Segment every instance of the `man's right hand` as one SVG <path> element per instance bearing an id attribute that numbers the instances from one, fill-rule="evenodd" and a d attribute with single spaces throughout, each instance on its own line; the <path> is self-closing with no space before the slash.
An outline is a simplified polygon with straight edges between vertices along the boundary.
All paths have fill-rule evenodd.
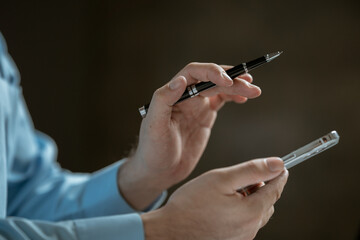
<path id="1" fill-rule="evenodd" d="M 279 199 L 288 178 L 288 171 L 284 168 L 283 161 L 279 158 L 267 158 L 254 160 L 226 168 L 217 169 L 210 171 L 187 183 L 174 192 L 165 206 L 157 210 L 142 215 L 146 238 L 147 240 L 158 239 L 233 239 L 253 239 L 256 235 L 259 229 L 267 223 L 274 211 L 273 205 Z M 254 193 L 245 197 L 241 194 L 237 192 L 238 189 L 261 182 L 266 182 L 270 181 Z"/>

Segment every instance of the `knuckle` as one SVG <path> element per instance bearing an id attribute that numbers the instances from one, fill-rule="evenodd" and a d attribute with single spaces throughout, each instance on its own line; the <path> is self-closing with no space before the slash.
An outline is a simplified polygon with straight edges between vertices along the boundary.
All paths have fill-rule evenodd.
<path id="1" fill-rule="evenodd" d="M 228 181 L 229 177 L 229 176 L 225 170 L 221 169 L 213 169 L 215 170 L 211 170 L 209 173 L 213 179 L 214 177 L 216 181 L 220 182 L 224 182 Z"/>
<path id="2" fill-rule="evenodd" d="M 155 90 L 153 96 L 154 99 L 161 99 L 164 95 L 165 91 L 164 90 L 165 86 L 161 87 Z"/>
<path id="3" fill-rule="evenodd" d="M 247 162 L 247 166 L 250 171 L 254 171 L 258 168 L 256 162 L 252 160 L 252 161 Z"/>
<path id="4" fill-rule="evenodd" d="M 263 227 L 268 223 L 269 219 L 264 219 L 260 221 L 258 225 L 258 227 L 259 229 Z"/>
<path id="5" fill-rule="evenodd" d="M 255 160 L 251 161 L 250 161 L 246 163 L 248 165 L 246 166 L 248 173 L 249 171 L 249 176 L 251 176 L 251 180 L 256 180 L 256 178 L 260 170 L 260 167 L 258 161 L 253 161 Z"/>
<path id="6" fill-rule="evenodd" d="M 198 65 L 198 62 L 191 62 L 187 64 L 185 68 L 192 68 Z"/>
<path id="7" fill-rule="evenodd" d="M 161 93 L 161 88 L 159 88 L 155 90 L 152 97 L 152 102 L 153 100 L 157 101 L 157 99 L 161 98 L 162 92 Z"/>
<path id="8" fill-rule="evenodd" d="M 273 205 L 270 209 L 270 217 L 274 214 L 275 210 Z"/>
<path id="9" fill-rule="evenodd" d="M 266 225 L 269 221 L 274 212 L 274 207 L 272 206 L 268 211 L 266 214 L 265 213 L 261 221 L 260 228 Z"/>
<path id="10" fill-rule="evenodd" d="M 223 72 L 225 71 L 218 65 L 214 63 L 209 63 L 209 70 L 215 73 L 216 74 L 222 75 L 220 74 Z"/>
<path id="11" fill-rule="evenodd" d="M 282 184 L 282 186 L 286 186 L 285 185 L 287 182 L 289 175 L 288 171 L 286 169 L 286 172 L 282 178 L 282 182 L 281 180 Z"/>
<path id="12" fill-rule="evenodd" d="M 207 172 L 206 171 L 203 175 L 205 176 L 203 177 L 212 178 L 216 178 L 219 173 L 218 174 L 219 170 L 218 169 L 214 169 L 212 170 L 211 170 Z"/>
<path id="13" fill-rule="evenodd" d="M 246 74 L 246 75 L 252 83 L 253 80 L 253 76 L 251 74 L 247 73 Z"/>
<path id="14" fill-rule="evenodd" d="M 160 95 L 161 93 L 161 88 L 159 88 L 155 90 L 153 95 L 156 96 Z"/>
<path id="15" fill-rule="evenodd" d="M 280 199 L 282 192 L 281 188 L 278 188 L 276 189 L 274 195 L 275 193 L 275 201 L 278 201 Z"/>

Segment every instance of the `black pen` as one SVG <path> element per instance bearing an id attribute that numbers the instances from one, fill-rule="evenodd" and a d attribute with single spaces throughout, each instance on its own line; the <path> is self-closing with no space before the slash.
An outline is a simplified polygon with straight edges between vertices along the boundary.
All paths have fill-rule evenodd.
<path id="1" fill-rule="evenodd" d="M 247 73 L 252 70 L 266 63 L 271 61 L 279 56 L 282 52 L 278 51 L 273 53 L 267 54 L 254 60 L 244 63 L 238 65 L 230 69 L 226 70 L 226 72 L 231 79 L 233 79 L 242 74 Z M 181 97 L 174 105 L 187 99 L 197 96 L 201 92 L 217 85 L 210 81 L 208 82 L 201 82 L 187 87 L 187 88 Z M 150 104 L 147 104 L 139 108 L 140 115 L 145 119 Z"/>

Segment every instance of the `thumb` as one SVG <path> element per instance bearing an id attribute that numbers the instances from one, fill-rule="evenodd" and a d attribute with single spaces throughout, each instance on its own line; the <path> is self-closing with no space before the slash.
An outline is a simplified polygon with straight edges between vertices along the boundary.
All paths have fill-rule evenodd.
<path id="1" fill-rule="evenodd" d="M 172 110 L 173 104 L 179 100 L 185 90 L 186 86 L 187 86 L 187 82 L 184 76 L 178 76 L 173 78 L 169 83 L 158 89 L 157 89 L 153 95 L 148 112 L 147 117 L 152 118 L 154 117 L 158 119 L 170 119 L 171 114 Z"/>
<path id="2" fill-rule="evenodd" d="M 275 157 L 264 159 L 258 159 L 250 161 L 230 167 L 226 168 L 225 172 L 227 176 L 224 178 L 226 182 L 227 186 L 231 187 L 230 191 L 232 192 L 244 187 L 262 182 L 268 181 L 276 177 L 281 174 L 281 172 L 285 169 L 283 161 L 279 158 Z"/>

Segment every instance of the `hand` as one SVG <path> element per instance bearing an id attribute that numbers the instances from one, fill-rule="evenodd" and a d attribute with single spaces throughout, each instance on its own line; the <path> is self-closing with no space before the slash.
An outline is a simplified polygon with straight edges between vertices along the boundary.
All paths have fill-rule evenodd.
<path id="1" fill-rule="evenodd" d="M 216 64 L 206 63 L 191 63 L 183 69 L 166 85 L 156 90 L 154 94 L 146 117 L 142 122 L 138 147 L 135 153 L 120 170 L 119 177 L 119 184 L 120 190 L 129 202 L 137 209 L 141 209 L 153 201 L 159 193 L 187 177 L 197 164 L 206 146 L 218 111 L 226 101 L 232 101 L 243 104 L 248 98 L 255 98 L 261 94 L 261 89 L 251 83 L 253 78 L 248 74 L 244 75 L 232 80 L 227 75 L 224 69 Z M 218 86 L 203 92 L 198 96 L 173 106 L 176 101 L 181 97 L 187 86 L 200 82 L 201 81 L 211 81 Z M 230 67 L 224 65 L 225 69 Z"/>
<path id="2" fill-rule="evenodd" d="M 219 239 L 223 240 L 230 239 L 253 239 L 260 228 L 266 224 L 274 211 L 274 203 L 279 199 L 282 192 L 288 176 L 288 172 L 284 168 L 283 162 L 280 158 L 257 159 L 241 164 L 226 168 L 213 170 L 208 172 L 184 185 L 173 194 L 165 206 L 157 210 L 141 215 L 144 225 L 146 240 L 158 239 L 156 240 L 167 239 L 173 240 L 182 239 L 195 240 L 204 239 Z M 245 197 L 236 191 L 237 189 L 260 182 L 270 181 L 251 195 Z"/>

